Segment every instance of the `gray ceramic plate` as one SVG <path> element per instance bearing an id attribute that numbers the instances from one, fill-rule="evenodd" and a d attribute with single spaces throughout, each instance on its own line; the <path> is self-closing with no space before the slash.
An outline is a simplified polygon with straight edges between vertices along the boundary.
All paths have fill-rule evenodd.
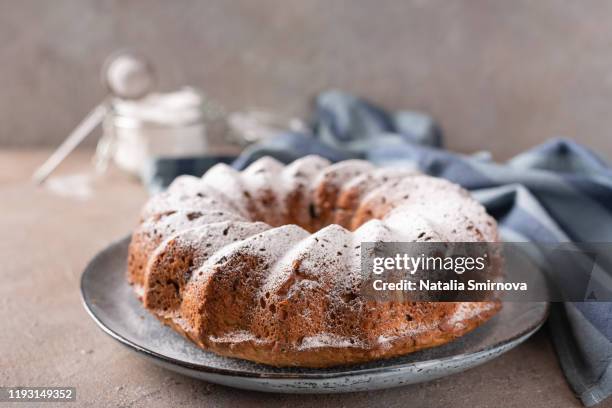
<path id="1" fill-rule="evenodd" d="M 501 312 L 486 324 L 467 335 L 447 345 L 411 354 L 398 358 L 359 365 L 322 369 L 277 368 L 219 356 L 201 350 L 170 329 L 164 326 L 143 308 L 125 279 L 128 238 L 111 245 L 96 256 L 87 267 L 82 276 L 81 288 L 84 305 L 91 316 L 106 333 L 132 350 L 162 366 L 180 373 L 212 382 L 240 388 L 263 391 L 293 393 L 329 393 L 374 390 L 421 382 L 460 372 L 490 360 L 523 342 L 539 328 L 546 319 L 548 308 L 547 303 L 505 303 Z"/>

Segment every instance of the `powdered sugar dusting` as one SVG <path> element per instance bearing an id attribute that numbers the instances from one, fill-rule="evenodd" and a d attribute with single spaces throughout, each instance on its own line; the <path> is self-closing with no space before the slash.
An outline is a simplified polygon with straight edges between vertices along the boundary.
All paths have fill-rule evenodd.
<path id="1" fill-rule="evenodd" d="M 448 322 L 453 325 L 467 321 L 481 314 L 492 310 L 496 307 L 494 303 L 488 302 L 461 302 L 463 303 L 458 303 L 454 312 L 449 319 Z"/>
<path id="2" fill-rule="evenodd" d="M 400 169 L 377 169 L 367 161 L 351 160 L 330 165 L 328 161 L 316 156 L 308 156 L 286 166 L 269 157 L 259 159 L 241 173 L 224 164 L 215 165 L 201 179 L 188 176 L 179 177 L 166 192 L 152 198 L 143 211 L 143 228 L 169 239 L 157 249 L 159 255 L 170 242 L 194 252 L 195 262 L 190 267 L 185 293 L 206 283 L 217 273 L 231 274 L 236 263 L 248 258 L 254 261 L 250 277 L 258 276 L 245 302 L 253 309 L 253 321 L 265 325 L 270 321 L 275 322 L 262 333 L 259 327 L 237 327 L 226 333 L 208 333 L 212 342 L 227 343 L 253 342 L 259 344 L 271 341 L 270 330 L 291 331 L 296 337 L 284 346 L 300 350 L 328 347 L 389 347 L 399 338 L 433 331 L 442 322 L 424 319 L 412 322 L 401 321 L 389 329 L 373 322 L 368 329 L 376 340 L 360 340 L 361 325 L 353 325 L 354 336 L 346 336 L 347 328 L 334 312 L 341 310 L 351 316 L 358 316 L 364 302 L 357 289 L 362 283 L 360 248 L 362 242 L 427 241 L 494 241 L 498 239 L 495 222 L 465 190 L 447 181 Z M 451 324 L 460 324 L 494 305 L 480 306 L 460 303 L 447 321 Z M 361 217 L 362 226 L 342 221 L 342 225 L 350 225 L 354 232 L 336 224 L 320 226 L 335 217 L 342 201 L 342 217 Z M 374 304 L 370 319 L 380 318 L 383 308 Z M 190 326 L 177 315 L 173 320 L 181 327 Z M 291 303 L 291 317 L 281 307 Z M 288 218 L 301 225 L 288 225 Z M 317 299 L 317 304 L 310 304 L 307 299 Z M 322 227 L 312 234 L 302 227 L 312 230 Z"/>
<path id="3" fill-rule="evenodd" d="M 265 344 L 267 341 L 264 339 L 258 338 L 250 332 L 245 330 L 241 330 L 227 333 L 222 336 L 210 336 L 209 339 L 211 342 L 220 343 L 228 343 L 235 344 L 247 342 L 252 342 L 258 344 Z"/>
<path id="4" fill-rule="evenodd" d="M 362 347 L 362 344 L 346 337 L 339 336 L 332 333 L 321 333 L 311 336 L 305 337 L 302 342 L 298 348 L 300 350 L 304 350 L 308 349 L 328 347 L 335 348 L 339 348 Z"/>

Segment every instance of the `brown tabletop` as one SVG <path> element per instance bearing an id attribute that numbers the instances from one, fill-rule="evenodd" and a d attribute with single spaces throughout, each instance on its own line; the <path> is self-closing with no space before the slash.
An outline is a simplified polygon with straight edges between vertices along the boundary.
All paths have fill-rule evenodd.
<path id="1" fill-rule="evenodd" d="M 91 152 L 77 152 L 60 169 L 49 187 L 36 187 L 29 180 L 31 173 L 48 155 L 49 151 L 0 151 L 0 278 L 0 386 L 76 386 L 79 406 L 127 406 L 131 407 L 184 406 L 277 406 L 360 407 L 364 406 L 403 407 L 580 407 L 565 381 L 545 328 L 517 348 L 490 362 L 465 372 L 427 383 L 381 391 L 334 395 L 280 395 L 237 390 L 196 380 L 162 369 L 134 354 L 103 333 L 88 316 L 82 306 L 79 293 L 79 277 L 88 260 L 113 240 L 128 234 L 147 195 L 138 182 L 116 171 L 91 181 L 90 191 L 81 182 L 89 177 Z"/>

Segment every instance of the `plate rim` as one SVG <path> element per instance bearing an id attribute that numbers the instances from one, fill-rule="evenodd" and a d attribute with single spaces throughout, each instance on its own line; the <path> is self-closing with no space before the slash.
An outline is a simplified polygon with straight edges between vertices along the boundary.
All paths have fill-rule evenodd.
<path id="1" fill-rule="evenodd" d="M 89 261 L 81 274 L 79 287 L 80 291 L 81 303 L 88 314 L 100 329 L 112 338 L 128 348 L 146 357 L 158 360 L 168 364 L 203 373 L 253 379 L 278 380 L 321 380 L 372 374 L 388 373 L 419 364 L 427 364 L 433 362 L 450 362 L 457 359 L 464 359 L 477 356 L 502 347 L 508 344 L 517 345 L 528 338 L 541 328 L 546 321 L 550 311 L 550 302 L 532 302 L 544 304 L 544 312 L 538 321 L 511 337 L 497 342 L 475 352 L 457 354 L 439 359 L 377 367 L 357 369 L 352 369 L 348 367 L 346 371 L 313 373 L 256 373 L 232 369 L 218 368 L 177 359 L 151 350 L 128 339 L 121 334 L 108 327 L 94 311 L 94 305 L 84 288 L 86 277 L 93 273 L 93 265 L 108 252 L 129 240 L 132 235 L 128 235 L 121 238 L 114 240 L 101 250 Z M 220 356 L 226 359 L 231 357 Z"/>

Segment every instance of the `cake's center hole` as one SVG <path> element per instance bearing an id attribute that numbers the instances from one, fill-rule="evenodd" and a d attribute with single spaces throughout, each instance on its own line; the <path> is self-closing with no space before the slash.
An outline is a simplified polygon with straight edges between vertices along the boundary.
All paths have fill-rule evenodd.
<path id="1" fill-rule="evenodd" d="M 367 211 L 356 214 L 354 210 L 350 210 L 334 207 L 335 200 L 330 200 L 321 204 L 314 203 L 310 203 L 304 207 L 298 208 L 297 203 L 293 207 L 290 202 L 282 211 L 274 204 L 274 199 L 262 194 L 256 205 L 258 209 L 254 214 L 253 221 L 262 221 L 274 227 L 278 227 L 292 224 L 297 225 L 309 232 L 314 233 L 328 226 L 335 224 L 339 225 L 351 231 L 356 229 L 366 222 L 375 218 L 379 218 L 370 211 Z M 324 205 L 327 203 L 331 205 Z"/>

